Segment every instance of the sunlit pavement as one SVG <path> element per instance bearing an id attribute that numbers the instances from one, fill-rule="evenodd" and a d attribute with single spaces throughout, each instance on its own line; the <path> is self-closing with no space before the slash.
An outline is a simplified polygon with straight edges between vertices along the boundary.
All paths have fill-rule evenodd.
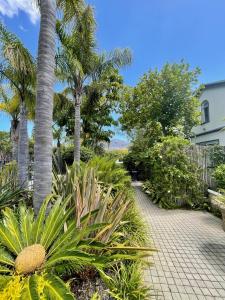
<path id="1" fill-rule="evenodd" d="M 225 233 L 222 228 L 222 221 L 218 218 L 209 213 L 200 211 L 180 210 L 167 210 L 161 209 L 152 203 L 145 193 L 142 193 L 140 182 L 133 182 L 136 193 L 137 203 L 149 228 L 150 235 L 153 240 L 154 245 L 158 250 L 153 256 L 154 266 L 146 269 L 144 274 L 146 282 L 154 286 L 152 299 L 164 299 L 168 300 L 173 299 L 225 299 Z"/>

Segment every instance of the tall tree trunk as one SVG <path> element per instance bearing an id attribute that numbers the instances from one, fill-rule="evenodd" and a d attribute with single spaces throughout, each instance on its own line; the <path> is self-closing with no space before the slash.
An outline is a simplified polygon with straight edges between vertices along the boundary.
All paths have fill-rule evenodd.
<path id="1" fill-rule="evenodd" d="M 10 136 L 12 144 L 12 159 L 16 161 L 18 161 L 18 150 L 19 134 L 19 121 L 17 120 L 12 120 L 11 123 Z"/>
<path id="2" fill-rule="evenodd" d="M 76 95 L 75 104 L 75 118 L 74 135 L 74 161 L 78 163 L 80 162 L 80 133 L 81 129 L 80 120 L 80 111 L 81 101 L 81 97 L 80 95 Z"/>
<path id="3" fill-rule="evenodd" d="M 36 214 L 37 214 L 46 196 L 51 193 L 52 181 L 52 124 L 53 102 L 53 90 L 55 78 L 54 74 L 55 64 L 55 37 L 56 15 L 56 0 L 40 0 L 40 6 L 41 18 L 39 38 L 38 55 L 37 78 L 37 94 L 35 116 L 35 136 L 34 159 L 34 209 Z"/>
<path id="4" fill-rule="evenodd" d="M 28 188 L 28 142 L 27 121 L 27 115 L 26 106 L 24 102 L 22 102 L 20 106 L 20 121 L 19 132 L 18 153 L 18 173 L 19 185 L 24 188 Z"/>

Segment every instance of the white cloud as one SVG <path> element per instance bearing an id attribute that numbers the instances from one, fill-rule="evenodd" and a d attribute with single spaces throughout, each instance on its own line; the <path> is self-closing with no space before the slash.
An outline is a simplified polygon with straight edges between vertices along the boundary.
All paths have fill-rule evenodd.
<path id="1" fill-rule="evenodd" d="M 35 4 L 35 0 L 0 0 L 0 13 L 9 17 L 13 17 L 14 15 L 18 15 L 18 14 L 20 10 L 25 12 L 29 17 L 32 23 L 35 24 L 37 21 L 39 17 L 39 14 L 37 6 Z"/>

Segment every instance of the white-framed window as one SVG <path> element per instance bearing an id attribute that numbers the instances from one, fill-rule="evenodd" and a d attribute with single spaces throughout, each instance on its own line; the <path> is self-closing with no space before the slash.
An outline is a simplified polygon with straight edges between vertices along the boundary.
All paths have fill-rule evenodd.
<path id="1" fill-rule="evenodd" d="M 209 102 L 206 100 L 204 100 L 201 105 L 202 120 L 202 124 L 204 124 L 210 122 L 209 113 Z"/>

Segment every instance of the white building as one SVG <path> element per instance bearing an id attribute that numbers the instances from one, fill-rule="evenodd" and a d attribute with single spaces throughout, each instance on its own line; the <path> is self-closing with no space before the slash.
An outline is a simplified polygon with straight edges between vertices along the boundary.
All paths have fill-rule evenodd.
<path id="1" fill-rule="evenodd" d="M 192 129 L 193 134 L 192 138 L 192 142 L 196 144 L 208 145 L 211 144 L 217 144 L 225 146 L 225 81 L 220 81 L 212 83 L 206 84 L 205 83 L 205 87 L 201 94 L 200 99 L 201 104 L 199 109 L 201 110 L 201 125 L 197 126 Z"/>

